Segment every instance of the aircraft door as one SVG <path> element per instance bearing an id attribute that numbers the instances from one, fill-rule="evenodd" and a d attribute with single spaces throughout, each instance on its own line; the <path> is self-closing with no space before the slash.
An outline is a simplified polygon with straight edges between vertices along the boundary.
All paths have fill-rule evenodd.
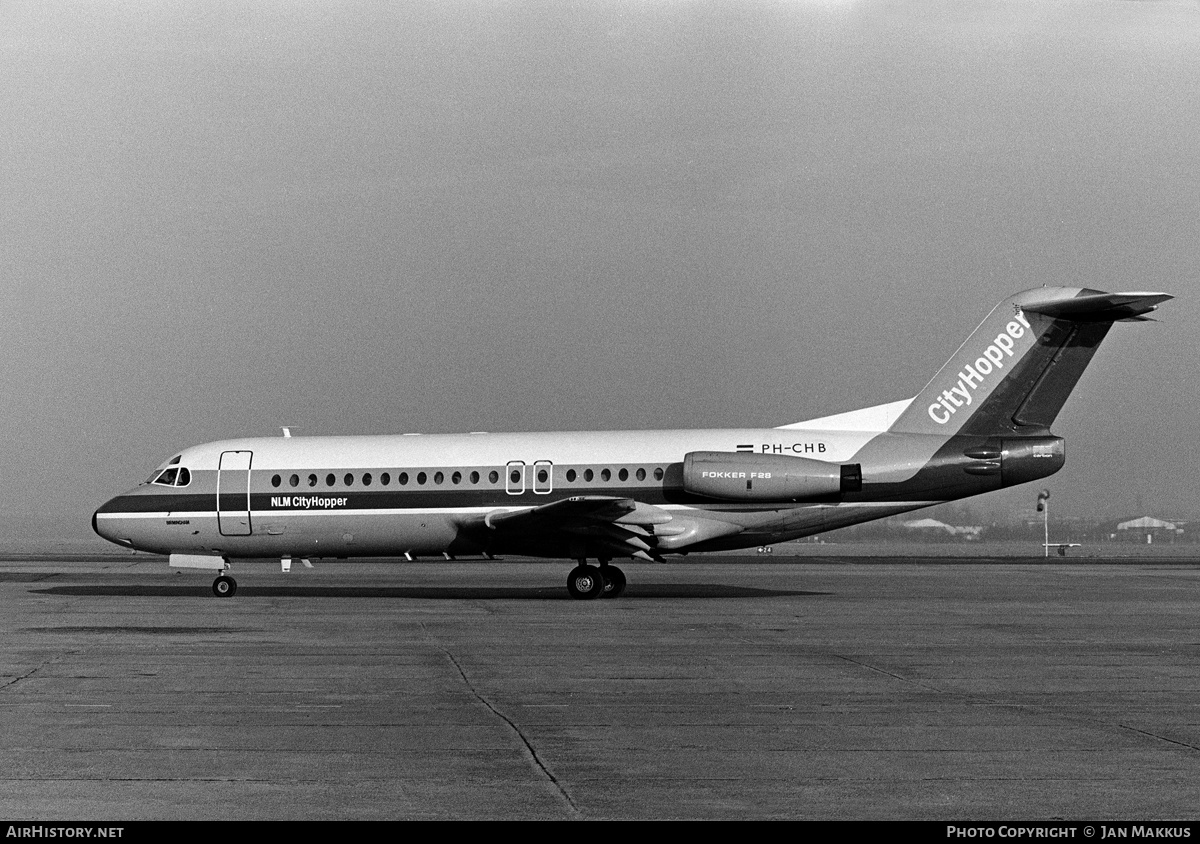
<path id="1" fill-rule="evenodd" d="M 509 461 L 506 467 L 506 492 L 511 495 L 519 495 L 524 493 L 525 489 L 525 463 L 522 461 Z"/>
<path id="2" fill-rule="evenodd" d="M 251 535 L 250 496 L 249 488 L 252 451 L 228 451 L 221 454 L 217 481 L 217 503 L 218 525 L 220 534 L 226 536 Z"/>
<path id="3" fill-rule="evenodd" d="M 545 460 L 537 460 L 534 465 L 533 490 L 535 494 L 547 494 L 553 491 L 553 465 L 551 461 Z"/>

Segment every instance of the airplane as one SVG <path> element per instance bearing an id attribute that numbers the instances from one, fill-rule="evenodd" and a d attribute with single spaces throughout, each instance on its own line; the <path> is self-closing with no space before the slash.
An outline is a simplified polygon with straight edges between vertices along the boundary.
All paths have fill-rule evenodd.
<path id="1" fill-rule="evenodd" d="M 916 397 L 774 428 L 354 436 L 289 436 L 225 440 L 186 448 L 159 466 L 146 482 L 104 503 L 92 516 L 93 530 L 103 538 L 126 548 L 168 555 L 170 567 L 215 571 L 214 595 L 232 597 L 238 585 L 228 573 L 231 558 L 273 558 L 288 572 L 292 560 L 320 558 L 520 555 L 576 561 L 567 578 L 568 593 L 577 600 L 620 596 L 628 581 L 613 559 L 665 562 L 667 556 L 767 546 L 1048 477 L 1065 465 L 1064 441 L 1049 429 L 1113 322 L 1142 321 L 1171 295 L 1149 292 L 1108 293 L 1087 288 L 1041 287 L 1014 294 L 999 303 Z"/>

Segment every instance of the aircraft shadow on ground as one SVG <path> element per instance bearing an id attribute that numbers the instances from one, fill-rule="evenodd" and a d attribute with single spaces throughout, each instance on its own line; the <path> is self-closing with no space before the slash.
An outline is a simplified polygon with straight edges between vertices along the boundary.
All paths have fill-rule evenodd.
<path id="1" fill-rule="evenodd" d="M 373 598 L 421 600 L 519 600 L 574 601 L 562 586 L 517 587 L 473 586 L 279 586 L 240 585 L 234 600 L 252 600 L 256 598 Z M 771 589 L 709 583 L 687 584 L 649 584 L 630 585 L 618 600 L 661 599 L 704 599 L 814 597 L 830 594 L 825 592 Z M 97 585 L 64 585 L 29 590 L 38 594 L 81 597 L 203 597 L 216 601 L 208 585 L 191 584 L 183 585 L 143 584 Z"/>

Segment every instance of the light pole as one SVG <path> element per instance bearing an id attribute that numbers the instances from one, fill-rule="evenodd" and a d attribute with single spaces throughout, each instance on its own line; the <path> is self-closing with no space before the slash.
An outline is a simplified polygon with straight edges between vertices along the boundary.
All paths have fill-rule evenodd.
<path id="1" fill-rule="evenodd" d="M 1048 501 L 1050 494 L 1049 489 L 1045 489 L 1038 494 L 1036 510 L 1044 514 L 1044 557 L 1048 557 L 1049 548 L 1048 533 Z"/>

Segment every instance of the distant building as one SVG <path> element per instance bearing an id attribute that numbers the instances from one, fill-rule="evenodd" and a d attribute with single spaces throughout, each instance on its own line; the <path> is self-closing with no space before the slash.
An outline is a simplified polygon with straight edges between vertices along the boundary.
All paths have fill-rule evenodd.
<path id="1" fill-rule="evenodd" d="M 958 538 L 968 540 L 979 540 L 983 530 L 983 526 L 953 526 L 931 518 L 925 518 L 901 523 L 905 530 L 924 539 L 937 539 Z"/>
<path id="2" fill-rule="evenodd" d="M 1184 534 L 1183 527 L 1175 523 L 1146 516 L 1136 519 L 1119 523 L 1116 527 L 1116 533 L 1111 537 L 1120 540 L 1151 544 L 1155 542 L 1174 542 Z"/>

